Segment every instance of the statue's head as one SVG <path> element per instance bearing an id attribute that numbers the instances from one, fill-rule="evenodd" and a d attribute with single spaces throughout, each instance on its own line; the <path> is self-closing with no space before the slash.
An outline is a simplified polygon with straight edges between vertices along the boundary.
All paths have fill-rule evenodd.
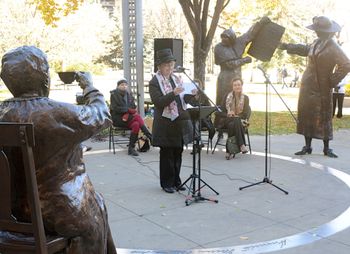
<path id="1" fill-rule="evenodd" d="M 50 85 L 49 67 L 46 55 L 40 49 L 33 46 L 22 46 L 9 51 L 3 56 L 2 61 L 1 73 L 0 76 L 14 97 L 20 97 L 34 95 L 47 97 L 49 93 Z"/>
<path id="2" fill-rule="evenodd" d="M 309 29 L 315 31 L 318 37 L 322 39 L 327 39 L 333 36 L 336 32 L 340 32 L 341 30 L 341 28 L 339 24 L 335 22 L 324 16 L 315 16 L 313 19 L 313 23 L 310 25 L 306 27 Z"/>
<path id="3" fill-rule="evenodd" d="M 224 43 L 225 39 L 226 37 L 227 39 L 229 44 L 234 44 L 234 43 L 236 39 L 236 35 L 231 26 L 230 28 L 225 30 L 221 35 L 221 38 Z"/>

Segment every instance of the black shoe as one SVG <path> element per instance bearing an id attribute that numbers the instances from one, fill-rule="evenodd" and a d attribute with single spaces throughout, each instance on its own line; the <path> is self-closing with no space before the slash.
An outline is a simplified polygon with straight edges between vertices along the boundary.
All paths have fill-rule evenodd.
<path id="1" fill-rule="evenodd" d="M 342 114 L 337 114 L 336 118 L 337 117 L 338 118 L 342 118 Z"/>
<path id="2" fill-rule="evenodd" d="M 300 155 L 311 154 L 312 152 L 312 147 L 308 147 L 304 146 L 301 151 L 296 152 L 295 155 Z"/>
<path id="3" fill-rule="evenodd" d="M 179 186 L 174 187 L 176 188 L 176 191 L 185 191 L 186 189 L 186 187 L 184 186 L 179 185 Z M 181 187 L 180 188 L 180 186 L 181 186 Z"/>
<path id="4" fill-rule="evenodd" d="M 168 193 L 174 193 L 175 192 L 174 188 L 170 187 L 163 187 L 163 190 Z"/>
<path id="5" fill-rule="evenodd" d="M 338 156 L 334 153 L 332 149 L 327 149 L 329 150 L 325 150 L 323 151 L 325 156 L 327 156 L 331 158 L 338 158 Z"/>

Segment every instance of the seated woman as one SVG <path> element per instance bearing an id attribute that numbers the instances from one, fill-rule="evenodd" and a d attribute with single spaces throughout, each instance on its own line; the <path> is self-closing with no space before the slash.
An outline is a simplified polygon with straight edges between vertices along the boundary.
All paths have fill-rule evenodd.
<path id="1" fill-rule="evenodd" d="M 245 138 L 244 134 L 245 132 L 244 128 L 250 113 L 249 97 L 242 92 L 243 80 L 239 78 L 235 78 L 231 80 L 232 87 L 232 91 L 225 95 L 221 105 L 222 112 L 221 112 L 216 115 L 219 119 L 217 122 L 217 128 L 224 128 L 228 130 L 228 137 L 235 136 L 239 148 L 242 153 L 247 153 L 248 151 L 246 147 Z M 226 159 L 230 159 L 234 156 L 229 153 L 226 146 Z"/>
<path id="2" fill-rule="evenodd" d="M 135 144 L 138 138 L 138 134 L 141 129 L 148 139 L 152 140 L 152 135 L 149 131 L 145 125 L 143 120 L 136 110 L 136 106 L 132 94 L 128 90 L 128 85 L 127 80 L 123 78 L 117 82 L 117 88 L 111 91 L 110 102 L 110 109 L 113 125 L 119 127 L 130 128 L 131 132 L 128 149 L 128 154 L 134 156 L 139 156 L 135 148 Z"/>

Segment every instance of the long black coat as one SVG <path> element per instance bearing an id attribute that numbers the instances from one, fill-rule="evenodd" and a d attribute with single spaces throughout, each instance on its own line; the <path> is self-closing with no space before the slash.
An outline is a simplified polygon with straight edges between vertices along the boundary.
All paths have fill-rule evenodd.
<path id="1" fill-rule="evenodd" d="M 308 56 L 308 64 L 302 77 L 298 103 L 298 116 L 297 133 L 301 134 L 308 137 L 326 140 L 330 140 L 333 138 L 332 119 L 332 90 L 345 76 L 350 70 L 350 61 L 340 47 L 332 38 L 324 41 L 317 39 L 311 45 L 287 44 L 287 52 L 291 54 L 297 54 L 303 56 Z M 336 70 L 334 71 L 335 66 Z"/>
<path id="2" fill-rule="evenodd" d="M 162 116 L 163 110 L 168 105 L 175 100 L 175 94 L 172 92 L 165 95 L 164 96 L 162 92 L 156 76 L 154 76 L 149 83 L 149 90 L 151 99 L 155 107 L 154 112 L 154 117 L 152 133 L 153 137 L 152 141 L 154 146 L 165 147 L 181 147 L 191 142 L 193 137 L 193 130 L 191 121 L 189 113 L 186 111 L 179 112 L 180 115 L 173 122 L 169 119 Z"/>
<path id="3" fill-rule="evenodd" d="M 114 126 L 122 127 L 126 127 L 128 123 L 128 122 L 132 120 L 132 114 L 129 114 L 128 120 L 126 122 L 122 120 L 122 116 L 126 113 L 127 113 L 129 108 L 135 109 L 136 105 L 133 97 L 131 93 L 128 92 L 124 93 L 117 89 L 110 91 L 111 94 L 110 99 L 110 110 L 113 123 Z"/>

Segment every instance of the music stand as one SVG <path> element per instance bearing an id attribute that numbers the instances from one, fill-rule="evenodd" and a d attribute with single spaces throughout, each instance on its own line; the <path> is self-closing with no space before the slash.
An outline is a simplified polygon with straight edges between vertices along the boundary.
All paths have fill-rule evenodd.
<path id="1" fill-rule="evenodd" d="M 219 195 L 220 194 L 201 178 L 201 150 L 203 146 L 201 143 L 200 124 L 201 120 L 205 118 L 215 111 L 216 111 L 216 107 L 208 106 L 201 106 L 187 109 L 190 115 L 193 127 L 193 149 L 192 153 L 193 157 L 193 171 L 191 175 L 177 188 L 178 190 L 188 182 L 190 181 L 188 188 L 188 194 L 185 202 L 188 207 L 192 202 L 205 201 L 209 201 L 213 202 L 218 203 L 219 200 L 202 197 L 201 193 L 201 189 L 206 186 L 210 188 L 215 194 Z M 197 155 L 198 153 L 198 162 L 197 159 Z"/>
<path id="2" fill-rule="evenodd" d="M 283 192 L 287 195 L 288 195 L 288 191 L 287 191 L 276 185 L 272 183 L 272 181 L 268 176 L 268 151 L 269 153 L 268 140 L 269 133 L 268 126 L 269 121 L 268 118 L 269 113 L 268 111 L 268 107 L 269 103 L 268 98 L 268 88 L 270 84 L 275 90 L 277 92 L 273 85 L 272 84 L 268 76 L 264 70 L 260 67 L 257 67 L 263 72 L 265 79 L 265 166 L 264 177 L 261 181 L 247 185 L 248 186 L 239 187 L 239 191 L 240 190 L 264 183 L 265 183 L 269 184 Z M 296 121 L 296 119 L 293 114 L 285 103 L 283 99 L 280 97 L 280 98 L 288 109 L 291 114 L 294 118 Z"/>

